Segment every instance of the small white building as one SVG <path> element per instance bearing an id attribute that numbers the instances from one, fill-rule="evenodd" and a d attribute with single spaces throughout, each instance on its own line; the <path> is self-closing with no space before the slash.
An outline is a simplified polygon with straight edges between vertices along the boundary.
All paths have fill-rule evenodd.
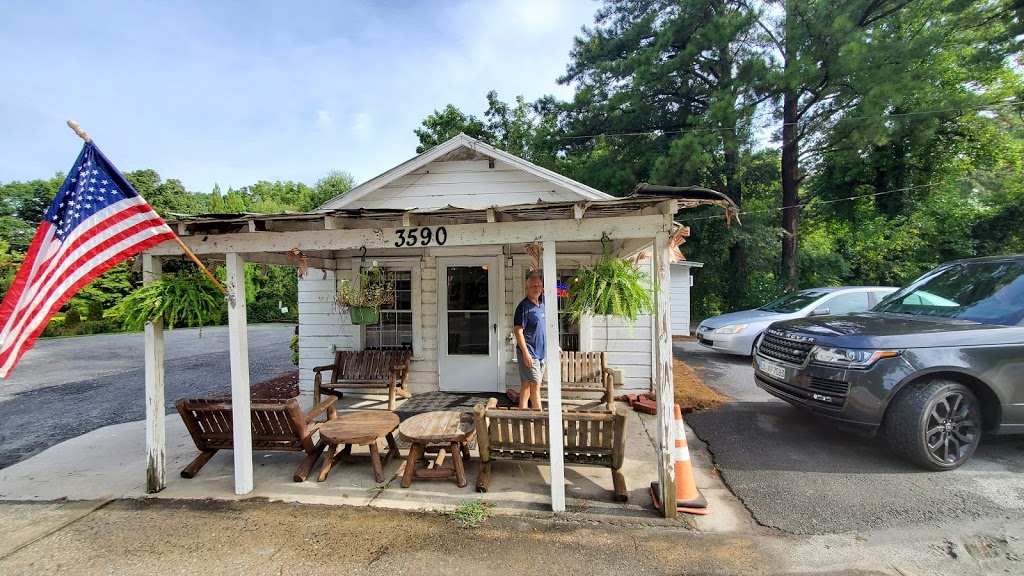
<path id="1" fill-rule="evenodd" d="M 684 261 L 672 263 L 671 268 L 671 319 L 673 336 L 690 336 L 691 314 L 691 290 L 694 278 L 691 272 L 693 268 L 703 268 L 703 263 Z"/>
<path id="2" fill-rule="evenodd" d="M 674 514 L 672 390 L 671 309 L 678 300 L 669 291 L 669 264 L 677 210 L 709 204 L 736 208 L 724 195 L 701 189 L 642 189 L 625 198 L 616 198 L 461 134 L 304 214 L 206 216 L 175 222 L 180 240 L 201 258 L 226 261 L 228 276 L 233 401 L 237 407 L 249 405 L 243 263 L 247 262 L 309 267 L 299 286 L 300 387 L 311 391 L 314 366 L 332 363 L 335 350 L 401 347 L 413 350 L 408 388 L 413 395 L 431 390 L 499 393 L 519 385 L 511 336 L 513 311 L 524 295 L 524 282 L 532 268 L 543 269 L 549 312 L 561 282 L 566 282 L 581 264 L 593 264 L 606 246 L 613 256 L 626 257 L 645 250 L 652 256 L 639 262 L 650 273 L 655 293 L 655 314 L 639 318 L 632 328 L 616 318 L 593 316 L 572 324 L 562 313 L 556 326 L 549 321 L 548 340 L 570 350 L 607 351 L 610 365 L 623 371 L 618 393 L 656 390 L 659 403 L 660 474 L 666 513 Z M 376 265 L 384 267 L 396 277 L 396 303 L 374 325 L 353 325 L 348 310 L 334 304 L 340 278 L 358 282 L 359 271 Z M 147 412 L 150 423 L 150 490 L 163 488 L 163 423 L 162 326 L 147 326 Z M 169 241 L 147 251 L 143 262 L 150 278 L 160 272 L 160 257 L 180 257 L 179 245 Z M 251 454 L 236 448 L 236 493 L 251 491 Z M 248 411 L 235 410 L 235 446 L 247 446 Z M 550 397 L 553 429 L 560 428 L 560 390 L 552 386 Z M 549 346 L 549 380 L 558 382 L 557 350 Z M 564 509 L 564 498 L 558 499 L 553 460 L 553 507 Z"/>

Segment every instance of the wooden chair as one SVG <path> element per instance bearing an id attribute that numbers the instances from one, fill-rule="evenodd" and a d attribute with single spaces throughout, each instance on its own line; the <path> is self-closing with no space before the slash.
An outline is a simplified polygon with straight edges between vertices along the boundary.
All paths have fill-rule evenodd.
<path id="1" fill-rule="evenodd" d="M 566 392 L 598 392 L 602 394 L 601 401 L 606 403 L 609 407 L 613 405 L 614 387 L 614 379 L 613 374 L 607 363 L 607 352 L 590 352 L 562 351 L 560 355 L 561 363 L 561 391 Z M 544 384 L 541 389 L 545 389 L 549 386 Z"/>
<path id="2" fill-rule="evenodd" d="M 260 400 L 251 403 L 252 450 L 289 451 L 304 451 L 308 455 L 293 475 L 293 481 L 303 482 L 326 447 L 324 440 L 313 441 L 313 435 L 323 423 L 314 420 L 318 416 L 326 412 L 328 421 L 336 418 L 336 398 L 332 397 L 320 403 L 307 414 L 303 414 L 295 397 L 284 400 Z M 175 405 L 201 454 L 180 472 L 182 477 L 193 478 L 215 453 L 223 449 L 234 449 L 232 402 L 219 399 L 179 399 Z"/>
<path id="3" fill-rule="evenodd" d="M 478 404 L 474 410 L 475 426 L 481 463 L 476 486 L 477 492 L 486 492 L 489 486 L 492 462 L 496 459 L 550 461 L 548 411 L 496 408 L 497 399 L 491 398 L 486 406 Z M 623 502 L 629 500 L 622 468 L 625 452 L 625 430 L 626 414 L 612 405 L 610 411 L 562 411 L 563 458 L 565 463 L 604 466 L 611 469 L 614 499 Z"/>
<path id="4" fill-rule="evenodd" d="M 389 395 L 388 410 L 395 410 L 396 394 L 406 398 L 412 397 L 407 388 L 409 365 L 412 355 L 411 350 L 379 350 L 347 351 L 337 350 L 334 364 L 315 367 L 313 396 L 316 403 L 320 402 L 321 394 L 332 394 L 340 398 L 342 394 L 338 389 L 387 389 Z M 325 382 L 322 372 L 330 372 L 329 379 Z"/>

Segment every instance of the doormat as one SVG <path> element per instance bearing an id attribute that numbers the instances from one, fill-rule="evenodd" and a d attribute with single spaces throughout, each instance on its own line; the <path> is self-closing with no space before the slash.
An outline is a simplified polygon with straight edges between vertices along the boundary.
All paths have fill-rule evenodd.
<path id="1" fill-rule="evenodd" d="M 477 404 L 486 405 L 489 399 L 494 398 L 498 400 L 497 407 L 514 407 L 512 403 L 505 394 L 492 393 L 461 394 L 433 391 L 424 393 L 416 394 L 396 408 L 394 412 L 403 420 L 420 413 L 435 411 L 443 411 L 472 412 Z"/>

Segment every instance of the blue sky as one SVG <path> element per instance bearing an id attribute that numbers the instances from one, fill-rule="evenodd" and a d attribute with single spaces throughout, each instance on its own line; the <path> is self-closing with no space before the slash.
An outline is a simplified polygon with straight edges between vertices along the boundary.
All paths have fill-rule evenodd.
<path id="1" fill-rule="evenodd" d="M 414 156 L 417 140 L 413 133 L 426 116 L 450 103 L 482 118 L 489 89 L 509 103 L 522 94 L 529 102 L 547 93 L 568 99 L 572 89 L 554 82 L 565 70 L 573 40 L 583 25 L 593 25 L 594 0 L 365 1 L 255 1 L 53 1 L 5 3 L 0 12 L 0 75 L 4 80 L 0 110 L 0 182 L 46 178 L 69 169 L 82 143 L 64 123 L 75 118 L 121 171 L 153 168 L 164 178 L 179 178 L 190 191 L 209 192 L 216 181 L 224 191 L 264 180 L 292 180 L 311 184 L 332 170 L 344 170 L 361 183 Z"/>

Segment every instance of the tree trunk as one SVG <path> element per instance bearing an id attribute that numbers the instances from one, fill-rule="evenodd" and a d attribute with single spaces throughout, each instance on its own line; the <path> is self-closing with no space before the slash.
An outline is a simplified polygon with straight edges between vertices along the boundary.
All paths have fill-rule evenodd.
<path id="1" fill-rule="evenodd" d="M 796 23 L 794 1 L 787 0 L 786 32 L 784 62 L 784 73 L 782 145 L 781 167 L 782 189 L 782 223 L 784 234 L 782 240 L 781 271 L 787 293 L 794 290 L 799 286 L 798 263 L 799 183 L 798 174 L 798 132 L 797 127 L 799 94 L 794 85 L 794 69 L 797 59 L 796 50 L 791 29 Z"/>
<path id="2" fill-rule="evenodd" d="M 797 126 L 797 96 L 795 90 L 787 89 L 784 94 L 781 167 L 782 185 L 782 224 L 784 232 L 782 240 L 782 274 L 787 292 L 795 290 L 799 282 L 797 253 L 798 245 L 799 199 Z"/>

